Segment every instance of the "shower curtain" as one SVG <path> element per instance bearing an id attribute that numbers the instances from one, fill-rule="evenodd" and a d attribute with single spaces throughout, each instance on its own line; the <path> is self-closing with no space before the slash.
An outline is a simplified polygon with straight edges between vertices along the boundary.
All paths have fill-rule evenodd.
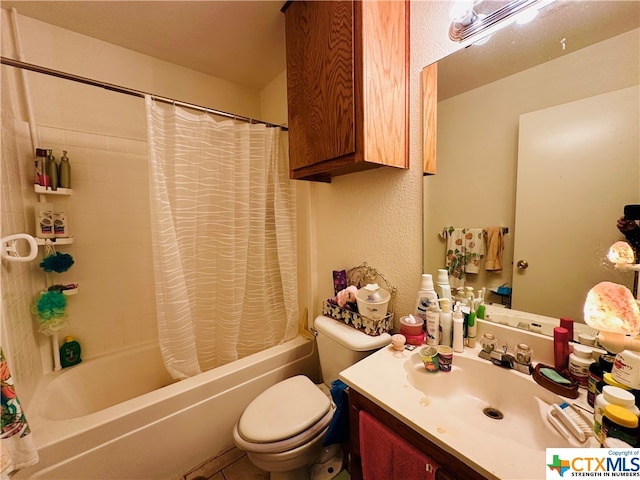
<path id="1" fill-rule="evenodd" d="M 148 124 L 150 205 L 159 341 L 166 366 L 174 378 L 186 378 L 265 349 L 294 337 L 297 333 L 298 314 L 296 256 L 295 192 L 287 170 L 287 134 L 281 129 L 231 120 L 217 121 L 208 114 L 195 114 L 182 108 L 156 102 L 149 96 L 145 98 Z"/>

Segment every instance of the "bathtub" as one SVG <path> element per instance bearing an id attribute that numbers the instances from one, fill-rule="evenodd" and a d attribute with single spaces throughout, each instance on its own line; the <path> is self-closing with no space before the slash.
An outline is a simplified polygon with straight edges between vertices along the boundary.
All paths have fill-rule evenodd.
<path id="1" fill-rule="evenodd" d="M 196 466 L 233 446 L 232 428 L 248 403 L 265 389 L 281 380 L 300 373 L 309 375 L 313 380 L 317 375 L 317 358 L 311 341 L 300 336 L 293 340 L 177 383 L 166 373 L 157 345 L 143 346 L 114 355 L 90 360 L 75 366 L 45 375 L 37 388 L 32 401 L 26 405 L 26 412 L 40 456 L 39 463 L 16 473 L 12 478 L 91 479 L 177 479 Z"/>

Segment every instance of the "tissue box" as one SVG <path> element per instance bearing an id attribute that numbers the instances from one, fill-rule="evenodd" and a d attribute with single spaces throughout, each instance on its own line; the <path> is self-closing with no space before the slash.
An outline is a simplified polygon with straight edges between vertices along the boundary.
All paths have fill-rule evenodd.
<path id="1" fill-rule="evenodd" d="M 389 313 L 384 317 L 380 319 L 372 319 L 353 311 L 342 308 L 327 301 L 323 302 L 322 314 L 340 321 L 361 331 L 370 336 L 377 336 L 392 330 L 394 313 Z"/>

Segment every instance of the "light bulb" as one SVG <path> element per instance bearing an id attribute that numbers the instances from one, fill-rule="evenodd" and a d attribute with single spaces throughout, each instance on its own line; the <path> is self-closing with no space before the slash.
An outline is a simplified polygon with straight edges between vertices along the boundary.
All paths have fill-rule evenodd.
<path id="1" fill-rule="evenodd" d="M 584 319 L 587 324 L 596 330 L 623 334 L 636 335 L 640 332 L 640 309 L 630 290 L 622 285 L 605 281 L 598 284 L 589 291 L 584 306 Z"/>
<path id="2" fill-rule="evenodd" d="M 633 250 L 627 242 L 623 241 L 616 241 L 610 248 L 607 257 L 609 261 L 616 265 L 627 264 L 631 264 L 635 263 L 635 255 Z"/>

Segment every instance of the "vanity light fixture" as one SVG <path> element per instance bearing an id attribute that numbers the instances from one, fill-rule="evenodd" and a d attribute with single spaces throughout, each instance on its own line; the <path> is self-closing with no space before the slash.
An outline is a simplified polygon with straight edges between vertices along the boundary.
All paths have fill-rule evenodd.
<path id="1" fill-rule="evenodd" d="M 475 8 L 482 3 L 482 0 L 453 0 L 449 12 L 451 23 L 449 30 L 450 39 L 457 42 L 468 40 L 472 37 L 477 38 L 474 43 L 502 28 L 520 19 L 525 23 L 532 20 L 540 9 L 554 2 L 556 0 L 511 0 L 493 11 L 482 15 Z"/>

